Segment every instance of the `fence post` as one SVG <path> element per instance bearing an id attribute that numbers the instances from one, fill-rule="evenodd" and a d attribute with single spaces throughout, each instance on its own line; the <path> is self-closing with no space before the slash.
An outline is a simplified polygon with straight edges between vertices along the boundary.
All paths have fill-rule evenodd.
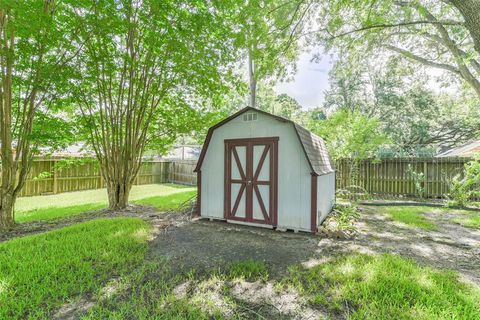
<path id="1" fill-rule="evenodd" d="M 424 159 L 423 167 L 424 181 L 424 187 L 423 185 L 424 193 L 424 197 L 428 197 L 428 163 L 426 159 Z"/>
<path id="2" fill-rule="evenodd" d="M 53 193 L 56 194 L 58 193 L 58 185 L 57 172 L 56 163 L 57 165 L 57 161 L 55 158 L 53 161 Z"/>

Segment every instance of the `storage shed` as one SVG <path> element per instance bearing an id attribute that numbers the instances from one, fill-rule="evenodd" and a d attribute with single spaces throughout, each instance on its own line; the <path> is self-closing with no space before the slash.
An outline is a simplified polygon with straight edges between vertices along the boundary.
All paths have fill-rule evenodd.
<path id="1" fill-rule="evenodd" d="M 324 141 L 319 137 L 290 120 L 253 108 L 247 107 L 220 122 L 209 129 L 196 167 L 198 192 L 197 205 L 198 214 L 204 218 L 225 220 L 229 222 L 273 228 L 316 232 L 318 227 L 331 211 L 335 200 L 335 171 L 328 155 Z"/>

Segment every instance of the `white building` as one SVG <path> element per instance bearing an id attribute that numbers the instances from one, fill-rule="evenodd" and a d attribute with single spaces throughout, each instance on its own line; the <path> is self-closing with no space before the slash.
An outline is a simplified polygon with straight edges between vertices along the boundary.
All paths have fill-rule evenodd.
<path id="1" fill-rule="evenodd" d="M 318 227 L 331 211 L 335 200 L 335 171 L 326 150 L 325 144 L 322 139 L 290 120 L 253 108 L 247 107 L 222 121 L 209 129 L 196 169 L 198 179 L 198 213 L 201 217 L 225 220 L 229 222 L 274 228 L 316 232 Z"/>

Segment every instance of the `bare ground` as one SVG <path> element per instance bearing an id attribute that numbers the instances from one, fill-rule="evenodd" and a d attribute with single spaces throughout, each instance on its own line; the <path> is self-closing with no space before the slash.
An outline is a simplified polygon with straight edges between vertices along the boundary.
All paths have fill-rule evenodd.
<path id="1" fill-rule="evenodd" d="M 150 258 L 167 257 L 174 272 L 186 273 L 190 270 L 196 270 L 207 274 L 213 270 L 231 262 L 251 259 L 264 262 L 269 266 L 271 278 L 275 279 L 283 277 L 291 265 L 302 264 L 307 268 L 327 261 L 335 256 L 350 253 L 391 253 L 412 258 L 422 265 L 458 271 L 465 281 L 480 286 L 480 230 L 467 229 L 449 220 L 458 216 L 440 212 L 425 212 L 426 217 L 439 224 L 437 231 L 430 231 L 409 227 L 391 220 L 381 213 L 381 207 L 365 207 L 357 224 L 358 232 L 355 238 L 350 240 L 331 239 L 302 233 L 298 234 L 204 220 L 190 221 L 163 229 L 151 243 L 150 250 Z M 243 316 L 247 318 L 282 319 L 342 319 L 343 315 L 329 312 L 319 309 L 312 309 L 299 293 L 291 289 L 279 292 L 273 289 L 274 282 L 245 282 L 222 284 L 210 283 L 202 290 L 202 283 L 191 284 L 187 281 L 178 288 L 192 301 L 203 298 L 206 294 L 215 296 L 216 305 L 227 316 L 233 312 L 219 292 L 223 286 L 228 286 L 234 300 L 251 310 Z"/>
<path id="2" fill-rule="evenodd" d="M 444 269 L 451 269 L 457 271 L 472 282 L 480 286 L 480 230 L 468 229 L 450 221 L 455 215 L 440 212 L 425 212 L 426 216 L 438 225 L 436 232 L 406 226 L 391 220 L 380 213 L 381 207 L 364 207 L 362 215 L 357 224 L 358 232 L 355 238 L 351 240 L 329 239 L 302 233 L 287 233 L 271 230 L 203 220 L 187 222 L 181 225 L 167 227 L 152 241 L 150 249 L 153 256 L 165 256 L 169 258 L 173 269 L 180 272 L 186 272 L 191 269 L 207 271 L 233 261 L 251 259 L 265 262 L 270 268 L 273 276 L 280 276 L 286 273 L 288 266 L 300 263 L 308 265 L 320 263 L 333 255 L 352 252 L 384 253 L 388 252 L 412 258 L 421 264 Z"/>

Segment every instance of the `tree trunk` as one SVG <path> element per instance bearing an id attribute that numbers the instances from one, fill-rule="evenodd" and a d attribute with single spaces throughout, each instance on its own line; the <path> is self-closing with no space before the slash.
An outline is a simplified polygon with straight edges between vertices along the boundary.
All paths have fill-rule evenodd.
<path id="1" fill-rule="evenodd" d="M 480 0 L 447 0 L 458 9 L 465 20 L 465 26 L 469 31 L 472 38 L 474 42 L 474 47 L 476 51 L 480 54 Z"/>
<path id="2" fill-rule="evenodd" d="M 107 184 L 107 190 L 109 202 L 109 209 L 114 210 L 118 210 L 125 209 L 128 205 L 129 194 L 132 186 L 133 185 L 124 181 L 112 181 Z"/>
<path id="3" fill-rule="evenodd" d="M 99 161 L 101 164 L 101 171 L 106 185 L 109 203 L 109 209 L 114 210 L 120 210 L 125 209 L 128 205 L 128 203 L 130 192 L 141 165 L 141 156 L 139 155 L 132 157 L 124 156 L 130 152 L 119 152 L 118 154 L 108 159 L 102 156 L 98 157 Z"/>
<path id="4" fill-rule="evenodd" d="M 256 99 L 257 81 L 255 77 L 255 67 L 254 62 L 252 56 L 251 50 L 249 50 L 248 55 L 249 78 L 250 92 L 250 107 L 255 108 L 256 108 Z"/>
<path id="5" fill-rule="evenodd" d="M 13 50 L 14 40 L 13 31 L 8 32 L 8 28 L 10 21 L 10 17 L 8 11 L 0 10 L 0 41 L 3 52 L 0 58 L 1 66 L 0 107 L 0 152 L 1 158 L 0 167 L 2 179 L 0 190 L 0 228 L 8 228 L 14 225 L 14 213 L 13 211 L 15 198 L 16 180 L 16 175 L 17 167 L 14 162 L 12 146 L 13 141 L 11 128 L 12 124 L 12 86 L 13 64 Z"/>
<path id="6" fill-rule="evenodd" d="M 14 210 L 15 196 L 11 194 L 2 194 L 0 209 L 0 230 L 4 229 L 8 229 L 12 227 L 14 224 Z"/>

